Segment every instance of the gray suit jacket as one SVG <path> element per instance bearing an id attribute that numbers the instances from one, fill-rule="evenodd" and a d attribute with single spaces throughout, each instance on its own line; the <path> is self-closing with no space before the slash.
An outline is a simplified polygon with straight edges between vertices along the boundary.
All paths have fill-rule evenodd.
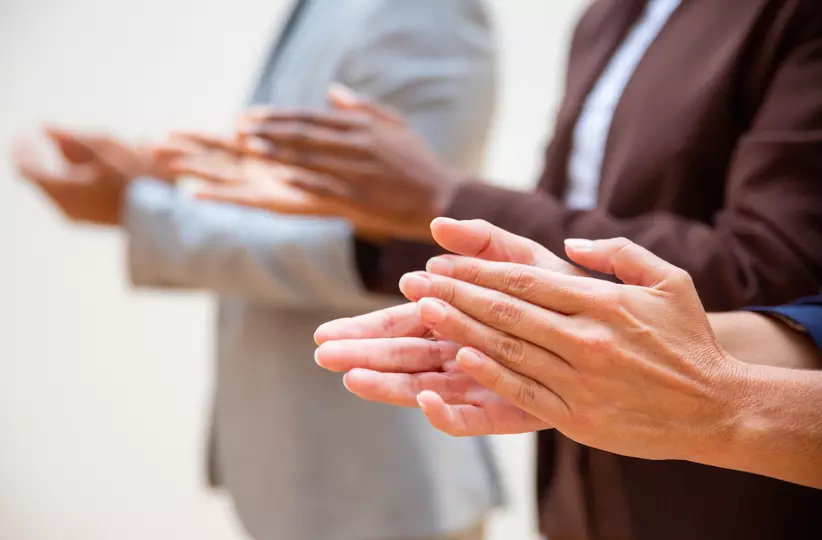
<path id="1" fill-rule="evenodd" d="M 464 529 L 476 524 L 502 498 L 487 440 L 451 438 L 432 429 L 418 411 L 363 402 L 345 391 L 338 375 L 321 370 L 313 363 L 313 332 L 318 325 L 336 317 L 351 316 L 395 303 L 398 299 L 367 294 L 360 282 L 354 262 L 352 232 L 342 220 L 287 217 L 224 205 L 196 202 L 156 181 L 136 182 L 130 193 L 126 219 L 132 281 L 139 286 L 201 288 L 220 296 L 213 449 L 220 481 L 230 492 L 244 525 L 256 540 L 304 539 L 309 540 L 416 538 Z M 402 111 L 444 160 L 472 173 L 480 164 L 493 107 L 495 65 L 490 28 L 480 0 L 312 0 L 275 62 L 268 62 L 254 99 L 285 107 L 324 108 L 326 87 L 335 80 Z"/>

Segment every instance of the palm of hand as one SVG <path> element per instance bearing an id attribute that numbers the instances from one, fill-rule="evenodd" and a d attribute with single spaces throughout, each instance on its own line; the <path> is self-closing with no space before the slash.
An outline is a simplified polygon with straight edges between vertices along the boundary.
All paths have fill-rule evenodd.
<path id="1" fill-rule="evenodd" d="M 50 130 L 48 134 L 61 153 L 62 163 L 59 171 L 48 170 L 32 139 L 21 139 L 15 147 L 14 158 L 21 175 L 44 191 L 54 204 L 69 220 L 106 225 L 120 224 L 124 195 L 131 178 L 147 172 L 151 169 L 136 151 L 109 137 Z"/>

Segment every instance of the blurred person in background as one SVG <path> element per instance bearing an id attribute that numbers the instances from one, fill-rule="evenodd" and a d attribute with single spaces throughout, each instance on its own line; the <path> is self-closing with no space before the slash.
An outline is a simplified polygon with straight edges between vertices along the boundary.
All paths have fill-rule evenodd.
<path id="1" fill-rule="evenodd" d="M 111 137 L 54 129 L 48 132 L 66 158 L 62 173 L 49 172 L 25 143 L 19 147 L 17 157 L 22 174 L 43 191 L 73 221 L 121 227 L 128 242 L 128 263 L 134 285 L 149 287 L 196 289 L 215 293 L 219 299 L 216 390 L 210 461 L 211 482 L 226 487 L 248 532 L 256 539 L 376 539 L 481 538 L 485 516 L 502 498 L 488 444 L 484 439 L 455 440 L 431 428 L 418 412 L 362 402 L 342 388 L 336 375 L 318 370 L 312 359 L 314 330 L 322 322 L 391 305 L 396 299 L 369 293 L 362 286 L 354 261 L 371 247 L 355 239 L 346 220 L 280 216 L 228 205 L 200 202 L 166 182 L 145 177 L 174 178 L 164 166 L 169 157 L 203 158 L 201 176 L 213 177 L 245 170 L 247 165 L 234 153 L 221 151 L 215 137 L 196 133 L 174 137 L 152 152 L 140 152 Z M 481 163 L 494 102 L 495 78 L 494 48 L 488 17 L 480 0 L 299 0 L 266 62 L 251 102 L 307 113 L 328 108 L 326 92 L 336 81 L 393 107 L 445 162 L 468 175 L 476 172 Z M 345 106 L 345 91 L 335 93 L 334 105 Z"/>
<path id="2" fill-rule="evenodd" d="M 399 287 L 412 303 L 357 317 L 327 323 L 317 330 L 317 363 L 335 371 L 345 371 L 346 388 L 362 397 L 402 406 L 418 403 L 433 425 L 454 436 L 518 433 L 554 428 L 579 443 L 633 457 L 683 460 L 754 473 L 822 489 L 822 297 L 809 297 L 785 306 L 706 315 L 688 274 L 624 238 L 595 241 L 567 238 L 564 251 L 578 267 L 618 277 L 620 284 L 592 278 L 536 243 L 481 222 L 438 220 L 431 225 L 434 238 L 443 248 L 488 245 L 493 251 L 531 253 L 530 265 L 451 255 L 432 258 L 426 270 L 405 275 Z M 424 336 L 433 332 L 455 362 L 449 370 L 437 371 L 431 340 Z M 405 331 L 389 340 L 384 339 L 387 318 Z"/>
<path id="3" fill-rule="evenodd" d="M 461 219 L 481 218 L 560 253 L 564 239 L 626 237 L 690 273 L 706 309 L 722 312 L 749 305 L 772 305 L 818 292 L 822 283 L 822 72 L 822 4 L 813 0 L 752 0 L 745 2 L 716 2 L 712 0 L 600 0 L 592 3 L 574 31 L 564 94 L 540 183 L 533 194 L 467 181 L 465 176 L 443 165 L 407 127 L 382 110 L 370 124 L 337 115 L 286 115 L 277 111 L 249 113 L 240 128 L 246 152 L 285 165 L 295 165 L 334 180 L 331 184 L 294 180 L 322 198 L 323 212 L 333 200 L 344 214 L 354 208 L 372 223 L 355 221 L 363 235 L 380 236 L 369 226 L 382 219 L 384 240 L 374 244 L 371 261 L 359 263 L 363 280 L 371 290 L 396 293 L 401 275 L 422 268 L 440 249 L 430 243 L 429 221 L 438 215 Z M 540 432 L 537 479 L 542 529 L 551 540 L 581 539 L 674 540 L 818 538 L 822 532 L 822 492 L 772 479 L 679 461 L 639 460 L 587 447 L 551 430 Z M 279 201 L 259 191 L 257 197 L 244 193 L 244 204 L 276 210 Z M 478 247 L 474 255 L 490 258 L 503 255 Z M 374 103 L 360 98 L 360 109 L 381 110 Z"/>

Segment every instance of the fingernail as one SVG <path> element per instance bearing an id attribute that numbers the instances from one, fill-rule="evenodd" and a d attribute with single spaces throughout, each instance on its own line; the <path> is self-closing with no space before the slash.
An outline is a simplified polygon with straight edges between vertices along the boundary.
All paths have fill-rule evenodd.
<path id="1" fill-rule="evenodd" d="M 441 300 L 430 298 L 425 298 L 418 302 L 418 304 L 421 313 L 424 312 L 424 318 L 427 323 L 432 324 L 437 324 L 443 321 L 447 316 L 447 309 Z"/>
<path id="2" fill-rule="evenodd" d="M 421 397 L 422 395 L 421 393 L 416 396 L 416 401 L 418 405 L 421 409 L 424 409 L 425 407 L 424 403 Z"/>
<path id="3" fill-rule="evenodd" d="M 441 217 L 437 217 L 432 221 L 432 225 L 438 223 L 446 224 L 447 223 L 455 223 L 458 221 L 452 218 L 440 216 Z"/>
<path id="4" fill-rule="evenodd" d="M 426 271 L 444 276 L 452 276 L 454 264 L 448 259 L 444 257 L 436 257 L 429 260 L 426 266 Z"/>
<path id="5" fill-rule="evenodd" d="M 265 153 L 270 151 L 272 145 L 266 141 L 256 137 L 250 137 L 242 140 L 242 146 L 247 149 L 256 152 Z"/>
<path id="6" fill-rule="evenodd" d="M 478 367 L 481 365 L 482 361 L 478 354 L 474 351 L 468 348 L 461 348 L 457 355 L 457 361 L 459 365 L 469 369 Z"/>
<path id="7" fill-rule="evenodd" d="M 336 98 L 348 105 L 354 105 L 358 102 L 357 95 L 348 87 L 340 83 L 334 82 L 329 87 L 329 92 L 335 95 Z"/>
<path id="8" fill-rule="evenodd" d="M 431 288 L 431 284 L 429 280 L 418 273 L 408 273 L 403 275 L 399 282 L 400 288 L 404 293 L 417 299 L 427 296 L 429 293 Z"/>
<path id="9" fill-rule="evenodd" d="M 592 249 L 594 242 L 590 240 L 584 239 L 566 239 L 564 242 L 565 246 L 575 251 L 587 251 Z"/>
<path id="10" fill-rule="evenodd" d="M 317 365 L 321 367 L 322 367 L 322 365 L 320 361 L 319 356 L 320 349 L 318 348 L 316 348 L 314 354 L 314 360 Z"/>

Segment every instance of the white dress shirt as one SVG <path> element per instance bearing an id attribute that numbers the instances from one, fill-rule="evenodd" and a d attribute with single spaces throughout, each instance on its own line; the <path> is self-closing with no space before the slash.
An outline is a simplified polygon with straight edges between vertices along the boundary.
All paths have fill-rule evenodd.
<path id="1" fill-rule="evenodd" d="M 611 124 L 616 107 L 634 71 L 649 47 L 682 0 L 650 0 L 644 11 L 608 64 L 587 98 L 574 130 L 572 147 L 568 164 L 569 183 L 565 196 L 565 203 L 570 209 L 589 210 L 596 206 L 603 161 Z"/>

